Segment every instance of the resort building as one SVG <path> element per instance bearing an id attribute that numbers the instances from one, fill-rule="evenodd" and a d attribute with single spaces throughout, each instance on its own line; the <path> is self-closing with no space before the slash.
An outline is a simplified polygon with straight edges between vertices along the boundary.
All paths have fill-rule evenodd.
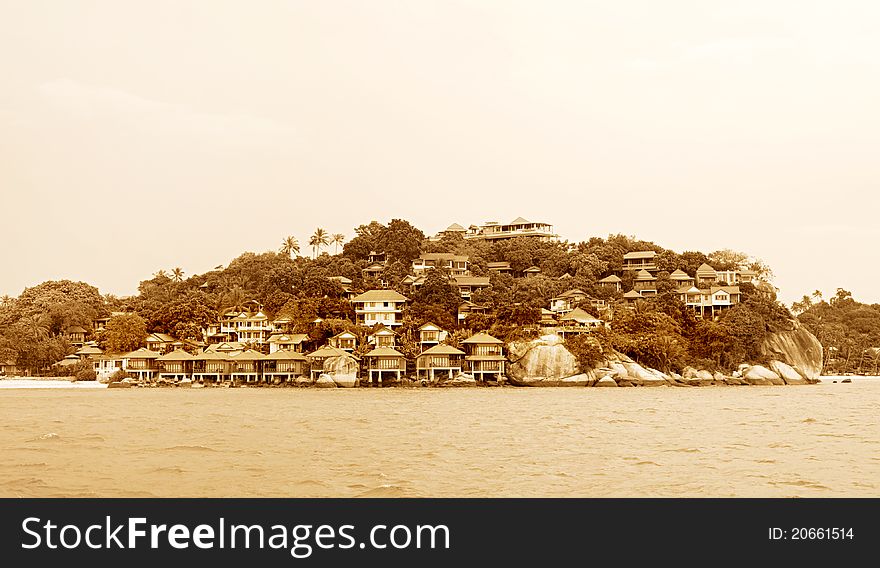
<path id="1" fill-rule="evenodd" d="M 643 297 L 657 296 L 657 291 L 656 284 L 657 278 L 646 270 L 641 270 L 635 275 L 633 289 L 639 293 Z"/>
<path id="2" fill-rule="evenodd" d="M 16 362 L 11 360 L 7 360 L 3 361 L 0 361 L 0 376 L 18 376 L 18 368 Z"/>
<path id="3" fill-rule="evenodd" d="M 486 333 L 480 332 L 462 341 L 465 352 L 465 359 L 469 371 L 477 381 L 483 382 L 490 380 L 501 382 L 504 376 L 504 368 L 506 360 L 503 354 L 503 341 Z"/>
<path id="4" fill-rule="evenodd" d="M 461 322 L 465 320 L 471 313 L 485 313 L 488 309 L 484 306 L 477 305 L 470 301 L 465 301 L 459 305 L 457 312 L 458 321 Z"/>
<path id="5" fill-rule="evenodd" d="M 357 346 L 357 336 L 353 333 L 349 331 L 343 331 L 333 336 L 328 339 L 328 344 L 332 347 L 340 349 L 349 353 L 353 353 Z"/>
<path id="6" fill-rule="evenodd" d="M 192 377 L 194 363 L 195 357 L 182 349 L 178 349 L 162 355 L 157 359 L 159 375 L 159 378 L 170 380 L 180 380 Z"/>
<path id="7" fill-rule="evenodd" d="M 151 381 L 157 376 L 158 372 L 157 360 L 160 356 L 160 354 L 144 348 L 141 348 L 122 356 L 123 370 L 134 378 L 146 381 Z"/>
<path id="8" fill-rule="evenodd" d="M 513 274 L 513 270 L 511 266 L 510 262 L 502 261 L 495 262 L 487 262 L 487 269 L 491 272 L 495 272 L 501 274 Z"/>
<path id="9" fill-rule="evenodd" d="M 265 356 L 257 351 L 249 349 L 229 358 L 230 368 L 229 368 L 231 380 L 238 382 L 253 383 L 257 383 L 261 380 L 262 364 Z"/>
<path id="10" fill-rule="evenodd" d="M 464 235 L 464 239 L 474 239 L 496 241 L 521 237 L 538 238 L 542 240 L 553 240 L 559 237 L 554 233 L 552 225 L 546 223 L 528 221 L 520 217 L 508 223 L 504 224 L 494 221 L 488 221 L 482 225 L 471 225 Z"/>
<path id="11" fill-rule="evenodd" d="M 683 288 L 678 291 L 681 301 L 694 310 L 696 316 L 702 318 L 708 316 L 713 318 L 722 311 L 740 303 L 741 293 L 738 286 L 712 286 L 708 288 L 700 289 L 695 287 Z"/>
<path id="12" fill-rule="evenodd" d="M 445 236 L 454 236 L 458 235 L 463 237 L 467 232 L 466 228 L 456 223 L 454 223 L 442 231 L 438 232 L 437 236 L 430 240 L 439 240 Z"/>
<path id="13" fill-rule="evenodd" d="M 531 266 L 523 271 L 523 275 L 527 278 L 536 276 L 541 274 L 541 269 L 536 266 Z"/>
<path id="14" fill-rule="evenodd" d="M 77 348 L 81 348 L 85 343 L 86 334 L 89 332 L 80 326 L 70 326 L 65 332 L 65 337 L 71 345 Z"/>
<path id="15" fill-rule="evenodd" d="M 669 275 L 670 280 L 679 288 L 685 286 L 689 287 L 695 285 L 695 279 L 680 269 L 677 269 Z"/>
<path id="16" fill-rule="evenodd" d="M 98 355 L 93 357 L 92 356 L 93 367 L 96 373 L 97 379 L 104 381 L 110 378 L 115 372 L 123 370 L 123 359 L 121 355 Z"/>
<path id="17" fill-rule="evenodd" d="M 253 344 L 260 346 L 267 344 L 269 336 L 274 332 L 274 327 L 262 310 L 260 307 L 254 311 L 236 309 L 225 312 L 220 319 L 219 332 L 213 334 L 213 328 L 206 331 L 208 343 L 215 343 L 217 340 L 239 342 Z"/>
<path id="18" fill-rule="evenodd" d="M 382 278 L 384 272 L 387 264 L 387 257 L 386 253 L 382 252 L 371 251 L 368 256 L 368 266 L 362 270 L 362 276 L 365 280 L 374 279 L 379 281 L 380 285 L 384 288 L 388 286 L 387 281 Z"/>
<path id="19" fill-rule="evenodd" d="M 444 377 L 451 379 L 457 375 L 461 374 L 463 362 L 464 352 L 448 345 L 440 344 L 430 348 L 418 355 L 416 359 L 416 370 L 417 378 L 426 379 L 432 383 L 437 382 L 440 378 Z"/>
<path id="20" fill-rule="evenodd" d="M 601 279 L 596 283 L 601 287 L 614 290 L 619 292 L 622 291 L 622 281 L 620 277 L 613 274 Z"/>
<path id="21" fill-rule="evenodd" d="M 717 273 L 714 268 L 703 262 L 696 272 L 696 287 L 703 288 L 716 285 L 718 281 Z"/>
<path id="22" fill-rule="evenodd" d="M 309 337 L 305 334 L 273 333 L 268 340 L 270 354 L 280 351 L 292 351 L 302 353 L 304 341 Z"/>
<path id="23" fill-rule="evenodd" d="M 541 308 L 541 312 L 539 324 L 545 327 L 549 327 L 556 326 L 558 322 L 555 318 L 556 314 L 552 311 L 545 308 Z"/>
<path id="24" fill-rule="evenodd" d="M 588 299 L 589 297 L 585 292 L 579 289 L 573 289 L 565 292 L 556 297 L 550 299 L 550 310 L 556 314 L 564 314 L 573 310 L 577 304 Z"/>
<path id="25" fill-rule="evenodd" d="M 599 319 L 580 308 L 575 309 L 559 318 L 559 326 L 556 331 L 563 338 L 570 335 L 578 335 L 584 333 L 588 333 L 593 330 L 601 327 L 605 324 Z"/>
<path id="26" fill-rule="evenodd" d="M 454 279 L 454 284 L 458 287 L 461 298 L 466 301 L 470 301 L 473 293 L 486 288 L 490 287 L 490 280 L 488 276 L 456 276 Z"/>
<path id="27" fill-rule="evenodd" d="M 435 324 L 428 322 L 417 329 L 418 335 L 419 351 L 423 352 L 428 349 L 437 345 L 447 337 L 447 332 Z"/>
<path id="28" fill-rule="evenodd" d="M 79 359 L 83 361 L 93 359 L 99 356 L 103 355 L 104 351 L 99 348 L 93 344 L 87 344 L 75 352 Z"/>
<path id="29" fill-rule="evenodd" d="M 352 280 L 344 276 L 333 276 L 328 278 L 328 280 L 338 283 L 342 289 L 344 298 L 350 300 L 358 294 L 352 287 Z"/>
<path id="30" fill-rule="evenodd" d="M 359 295 L 351 300 L 355 312 L 357 324 L 371 327 L 377 324 L 381 324 L 387 327 L 393 327 L 401 325 L 401 319 L 403 310 L 408 298 L 393 290 L 371 290 Z"/>
<path id="31" fill-rule="evenodd" d="M 376 347 L 395 347 L 397 334 L 395 331 L 387 327 L 380 325 L 374 332 L 367 337 L 367 342 Z"/>
<path id="32" fill-rule="evenodd" d="M 282 382 L 290 382 L 296 378 L 308 375 L 308 361 L 305 355 L 299 352 L 292 350 L 280 350 L 265 356 L 263 363 L 263 376 L 265 381 L 270 383 L 278 380 Z"/>
<path id="33" fill-rule="evenodd" d="M 231 356 L 215 351 L 204 351 L 195 355 L 193 359 L 193 380 L 201 382 L 213 382 L 218 383 L 228 379 L 231 365 L 228 360 Z"/>
<path id="34" fill-rule="evenodd" d="M 160 333 L 150 333 L 145 341 L 147 349 L 163 355 L 172 351 L 174 343 L 180 343 L 168 334 Z"/>
<path id="35" fill-rule="evenodd" d="M 637 271 L 644 270 L 653 273 L 658 270 L 655 262 L 656 252 L 652 251 L 635 251 L 624 254 L 623 259 L 623 271 Z"/>
<path id="36" fill-rule="evenodd" d="M 406 368 L 406 361 L 404 355 L 396 350 L 392 347 L 377 347 L 364 355 L 368 377 L 369 384 L 376 384 L 381 386 L 384 377 L 386 379 L 393 378 L 399 381 Z"/>
<path id="37" fill-rule="evenodd" d="M 633 302 L 642 299 L 641 295 L 638 291 L 634 290 L 630 290 L 623 295 L 624 300 L 628 302 Z"/>
<path id="38" fill-rule="evenodd" d="M 452 276 L 466 276 L 470 275 L 469 264 L 469 257 L 465 255 L 455 255 L 451 253 L 424 253 L 412 262 L 412 272 L 417 276 L 422 275 L 428 269 L 438 268 L 445 269 Z"/>

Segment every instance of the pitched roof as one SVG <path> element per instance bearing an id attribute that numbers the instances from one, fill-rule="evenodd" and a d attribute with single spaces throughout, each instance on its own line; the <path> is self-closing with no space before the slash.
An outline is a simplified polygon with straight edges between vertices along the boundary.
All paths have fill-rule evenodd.
<path id="1" fill-rule="evenodd" d="M 352 302 L 372 302 L 379 301 L 402 302 L 408 301 L 408 298 L 392 289 L 378 290 L 370 290 L 359 295 L 352 299 Z"/>
<path id="2" fill-rule="evenodd" d="M 185 351 L 180 349 L 175 350 L 162 356 L 158 357 L 158 361 L 168 362 L 175 361 L 183 361 L 194 360 L 195 358 L 194 356 Z"/>
<path id="3" fill-rule="evenodd" d="M 739 286 L 714 286 L 709 288 L 709 293 L 713 294 L 719 291 L 723 291 L 729 294 L 740 294 Z"/>
<path id="4" fill-rule="evenodd" d="M 572 275 L 567 272 L 558 278 L 560 280 L 572 278 Z"/>
<path id="5" fill-rule="evenodd" d="M 532 224 L 531 223 L 522 217 L 517 217 L 517 218 L 510 222 L 509 225 Z"/>
<path id="6" fill-rule="evenodd" d="M 464 352 L 458 349 L 448 345 L 444 344 L 438 344 L 426 350 L 419 355 L 419 357 L 426 355 L 464 355 Z"/>
<path id="7" fill-rule="evenodd" d="M 78 355 L 98 355 L 103 354 L 103 350 L 97 347 L 88 345 L 74 352 Z"/>
<path id="8" fill-rule="evenodd" d="M 386 326 L 379 324 L 379 326 L 376 330 L 371 333 L 371 336 L 384 335 L 390 335 L 395 336 L 398 334 L 394 330 Z"/>
<path id="9" fill-rule="evenodd" d="M 228 360 L 229 356 L 223 353 L 218 352 L 214 351 L 205 351 L 198 353 L 194 356 L 194 360 L 215 360 L 224 361 Z"/>
<path id="10" fill-rule="evenodd" d="M 456 223 L 454 223 L 450 225 L 450 226 L 446 228 L 444 232 L 465 232 L 468 230 Z"/>
<path id="11" fill-rule="evenodd" d="M 356 335 L 350 331 L 346 330 L 343 331 L 331 337 L 331 339 L 339 338 L 345 336 L 349 336 L 356 339 Z"/>
<path id="12" fill-rule="evenodd" d="M 704 263 L 697 269 L 696 273 L 697 277 L 701 277 L 701 275 L 713 277 L 717 275 L 717 273 L 715 269 L 709 265 Z"/>
<path id="13" fill-rule="evenodd" d="M 72 326 L 68 328 L 67 327 L 66 333 L 70 334 L 77 333 L 87 333 L 87 330 L 79 326 Z"/>
<path id="14" fill-rule="evenodd" d="M 325 345 L 306 355 L 309 358 L 322 358 L 342 356 L 352 356 L 351 354 L 344 350 L 327 345 Z"/>
<path id="15" fill-rule="evenodd" d="M 542 270 L 538 267 L 534 265 L 524 270 L 523 272 L 538 273 L 542 272 L 540 271 Z"/>
<path id="16" fill-rule="evenodd" d="M 625 293 L 623 296 L 626 299 L 642 298 L 640 293 L 634 290 L 629 290 L 631 291 Z"/>
<path id="17" fill-rule="evenodd" d="M 439 253 L 422 253 L 418 258 L 422 260 L 442 260 L 465 261 L 469 261 L 469 255 L 458 255 L 451 253 L 437 252 Z"/>
<path id="18" fill-rule="evenodd" d="M 622 280 L 616 275 L 613 275 L 613 274 L 599 280 L 598 282 L 601 283 L 613 283 L 622 282 Z"/>
<path id="19" fill-rule="evenodd" d="M 479 286 L 490 286 L 490 280 L 488 276 L 455 276 L 454 279 L 457 285 L 462 286 L 462 285 Z"/>
<path id="20" fill-rule="evenodd" d="M 231 360 L 238 361 L 254 361 L 266 359 L 264 355 L 254 350 L 249 349 L 231 357 Z"/>
<path id="21" fill-rule="evenodd" d="M 694 279 L 686 273 L 680 269 L 677 269 L 671 273 L 669 277 L 672 280 L 690 280 Z"/>
<path id="22" fill-rule="evenodd" d="M 602 321 L 580 308 L 576 308 L 560 318 L 560 321 L 576 321 L 582 323 Z"/>
<path id="23" fill-rule="evenodd" d="M 332 276 L 327 278 L 330 280 L 336 281 L 342 284 L 348 285 L 352 284 L 352 280 L 344 276 Z"/>
<path id="24" fill-rule="evenodd" d="M 388 347 L 377 347 L 372 350 L 364 355 L 364 357 L 378 357 L 382 356 L 389 357 L 404 357 L 404 355 L 396 350 L 392 348 Z"/>
<path id="25" fill-rule="evenodd" d="M 265 360 L 307 360 L 306 356 L 301 353 L 291 350 L 279 350 L 264 357 Z"/>
<path id="26" fill-rule="evenodd" d="M 140 348 L 136 350 L 128 353 L 123 356 L 125 358 L 155 359 L 159 357 L 159 353 L 149 350 L 145 348 Z"/>
<path id="27" fill-rule="evenodd" d="M 298 344 L 303 342 L 308 336 L 305 334 L 279 334 L 277 333 L 270 336 L 268 340 L 269 343 L 280 344 Z"/>
<path id="28" fill-rule="evenodd" d="M 657 278 L 651 275 L 651 273 L 646 270 L 642 269 L 637 272 L 635 278 L 636 281 L 647 281 L 656 280 Z"/>
<path id="29" fill-rule="evenodd" d="M 432 322 L 426 322 L 426 323 L 419 327 L 417 331 L 430 330 L 442 331 L 442 328 L 441 328 Z"/>
<path id="30" fill-rule="evenodd" d="M 496 262 L 488 262 L 487 264 L 487 268 L 510 268 L 510 262 L 504 261 L 498 261 Z"/>
<path id="31" fill-rule="evenodd" d="M 653 259 L 656 255 L 656 251 L 634 251 L 627 253 L 623 255 L 624 260 L 637 259 Z"/>
<path id="32" fill-rule="evenodd" d="M 585 292 L 579 289 L 571 289 L 559 295 L 558 298 L 567 298 L 571 297 L 584 296 L 584 297 L 589 296 Z"/>
<path id="33" fill-rule="evenodd" d="M 466 339 L 461 342 L 463 344 L 503 344 L 503 341 L 492 336 L 484 332 L 480 332 Z"/>

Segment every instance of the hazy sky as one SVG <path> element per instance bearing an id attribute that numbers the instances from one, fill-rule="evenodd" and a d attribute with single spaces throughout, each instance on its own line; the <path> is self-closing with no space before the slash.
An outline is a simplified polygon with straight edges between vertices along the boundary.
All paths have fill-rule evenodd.
<path id="1" fill-rule="evenodd" d="M 0 0 L 0 293 L 15 294 L 46 279 L 83 279 L 110 293 L 129 294 L 156 270 L 181 266 L 188 275 L 226 263 L 241 252 L 276 249 L 289 233 L 304 243 L 316 226 L 351 236 L 356 225 L 401 216 L 430 234 L 450 224 L 527 218 L 551 223 L 571 241 L 621 232 L 679 251 L 731 248 L 757 255 L 772 265 L 784 301 L 842 286 L 864 301 L 880 302 L 880 223 L 880 4 L 875 1 L 683 1 L 389 1 L 76 1 Z"/>

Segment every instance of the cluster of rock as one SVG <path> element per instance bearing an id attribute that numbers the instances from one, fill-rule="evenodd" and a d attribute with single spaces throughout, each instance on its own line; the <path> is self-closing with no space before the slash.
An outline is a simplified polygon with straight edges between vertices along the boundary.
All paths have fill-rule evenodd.
<path id="1" fill-rule="evenodd" d="M 512 384 L 522 386 L 578 386 L 585 387 L 668 386 L 703 386 L 796 385 L 817 383 L 822 366 L 822 347 L 814 336 L 794 323 L 790 329 L 768 334 L 762 346 L 762 351 L 769 362 L 768 366 L 742 363 L 738 369 L 729 375 L 691 367 L 683 369 L 682 374 L 674 373 L 667 374 L 641 365 L 619 352 L 606 353 L 603 360 L 591 369 L 581 369 L 576 357 L 565 347 L 563 338 L 554 334 L 527 341 L 517 341 L 508 345 L 509 356 L 508 377 Z"/>

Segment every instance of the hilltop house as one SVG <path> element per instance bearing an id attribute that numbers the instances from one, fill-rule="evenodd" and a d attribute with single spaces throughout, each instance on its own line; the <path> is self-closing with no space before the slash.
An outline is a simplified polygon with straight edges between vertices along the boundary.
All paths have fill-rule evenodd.
<path id="1" fill-rule="evenodd" d="M 464 354 L 464 352 L 448 345 L 442 344 L 438 344 L 428 349 L 416 357 L 416 371 L 417 377 L 426 379 L 431 382 L 436 382 L 444 375 L 450 379 L 461 373 Z"/>
<path id="2" fill-rule="evenodd" d="M 565 292 L 556 297 L 550 299 L 550 310 L 557 314 L 564 314 L 573 310 L 576 305 L 589 297 L 585 292 L 579 289 L 573 289 Z"/>
<path id="3" fill-rule="evenodd" d="M 413 260 L 412 265 L 413 274 L 417 276 L 424 274 L 426 270 L 434 268 L 441 268 L 447 270 L 451 276 L 470 276 L 469 263 L 469 257 L 465 255 L 455 255 L 451 253 L 423 253 L 418 258 Z"/>
<path id="4" fill-rule="evenodd" d="M 476 380 L 483 382 L 487 380 L 502 381 L 504 376 L 504 368 L 506 360 L 503 354 L 503 341 L 486 333 L 480 332 L 462 341 L 465 352 L 465 358 L 469 371 Z"/>
<path id="5" fill-rule="evenodd" d="M 357 336 L 353 333 L 349 331 L 343 331 L 333 336 L 328 339 L 328 344 L 332 347 L 340 349 L 349 353 L 351 353 L 356 349 L 357 343 Z"/>
<path id="6" fill-rule="evenodd" d="M 557 328 L 557 333 L 564 338 L 569 335 L 577 335 L 589 332 L 604 325 L 602 321 L 580 308 L 577 308 L 559 318 L 560 327 Z"/>
<path id="7" fill-rule="evenodd" d="M 162 355 L 166 354 L 172 351 L 173 344 L 178 343 L 176 339 L 167 334 L 161 333 L 150 333 L 146 339 L 145 342 L 147 349 L 158 353 Z"/>
<path id="8" fill-rule="evenodd" d="M 494 262 L 487 262 L 487 269 L 491 272 L 495 272 L 501 274 L 513 274 L 513 270 L 511 266 L 510 262 L 502 261 L 498 261 Z"/>
<path id="9" fill-rule="evenodd" d="M 381 324 L 387 327 L 401 326 L 401 318 L 403 310 L 408 298 L 393 290 L 372 290 L 362 293 L 351 300 L 355 312 L 357 324 L 371 327 L 377 324 Z"/>
<path id="10" fill-rule="evenodd" d="M 457 312 L 458 320 L 460 322 L 464 321 L 471 313 L 485 313 L 488 309 L 484 306 L 477 305 L 470 301 L 465 301 L 459 305 Z"/>
<path id="11" fill-rule="evenodd" d="M 669 275 L 669 279 L 679 288 L 686 286 L 690 287 L 695 284 L 694 278 L 690 276 L 680 269 L 677 269 Z"/>
<path id="12" fill-rule="evenodd" d="M 701 289 L 693 286 L 691 287 L 684 287 L 678 290 L 680 299 L 685 305 L 694 310 L 696 316 L 702 318 L 707 315 L 714 318 L 718 313 L 739 303 L 741 298 L 741 293 L 738 286 L 713 286 Z"/>
<path id="13" fill-rule="evenodd" d="M 528 267 L 523 272 L 524 277 L 528 278 L 540 275 L 542 271 L 539 267 L 535 266 Z"/>
<path id="14" fill-rule="evenodd" d="M 437 345 L 447 337 L 447 332 L 435 324 L 428 322 L 418 328 L 418 340 L 420 352 Z"/>
<path id="15" fill-rule="evenodd" d="M 256 306 L 256 310 L 244 309 L 238 309 L 228 310 L 221 315 L 218 330 L 211 328 L 207 329 L 205 334 L 207 343 L 216 343 L 225 341 L 249 343 L 262 347 L 267 344 L 270 336 L 274 331 L 274 327 L 262 310 L 255 302 L 248 302 Z"/>
<path id="16" fill-rule="evenodd" d="M 702 263 L 696 272 L 696 281 L 695 283 L 697 287 L 702 288 L 716 285 L 718 281 L 717 273 L 714 268 L 705 263 Z"/>
<path id="17" fill-rule="evenodd" d="M 85 343 L 86 334 L 89 332 L 80 326 L 70 326 L 65 332 L 65 337 L 71 345 L 77 348 L 81 348 Z"/>
<path id="18" fill-rule="evenodd" d="M 622 290 L 622 281 L 620 277 L 613 274 L 601 279 L 596 283 L 603 288 L 612 289 L 618 292 Z"/>
<path id="19" fill-rule="evenodd" d="M 352 280 L 344 276 L 332 276 L 327 278 L 329 280 L 338 283 L 341 287 L 343 291 L 343 297 L 348 300 L 350 300 L 358 294 L 352 287 Z"/>
<path id="20" fill-rule="evenodd" d="M 387 327 L 381 325 L 367 337 L 367 341 L 375 347 L 395 347 L 397 334 L 395 331 Z"/>
<path id="21" fill-rule="evenodd" d="M 641 297 L 655 296 L 657 292 L 656 284 L 657 278 L 646 270 L 643 269 L 636 273 L 634 280 L 633 290 L 639 293 Z"/>
<path id="22" fill-rule="evenodd" d="M 624 254 L 623 259 L 623 271 L 636 271 L 645 270 L 653 274 L 658 270 L 655 262 L 656 252 L 652 251 L 635 251 Z"/>
<path id="23" fill-rule="evenodd" d="M 483 276 L 479 277 L 471 276 L 451 276 L 449 279 L 450 283 L 456 286 L 462 299 L 469 302 L 472 293 L 490 286 L 490 282 L 489 277 Z M 403 279 L 402 284 L 411 286 L 417 288 L 423 285 L 425 281 L 425 275 L 416 276 L 410 275 Z"/>
<path id="24" fill-rule="evenodd" d="M 542 240 L 552 240 L 559 237 L 554 233 L 552 225 L 546 223 L 528 221 L 521 217 L 518 218 L 505 225 L 495 221 L 488 221 L 482 225 L 471 225 L 464 235 L 464 239 L 474 239 L 496 241 L 522 237 L 538 238 Z"/>

